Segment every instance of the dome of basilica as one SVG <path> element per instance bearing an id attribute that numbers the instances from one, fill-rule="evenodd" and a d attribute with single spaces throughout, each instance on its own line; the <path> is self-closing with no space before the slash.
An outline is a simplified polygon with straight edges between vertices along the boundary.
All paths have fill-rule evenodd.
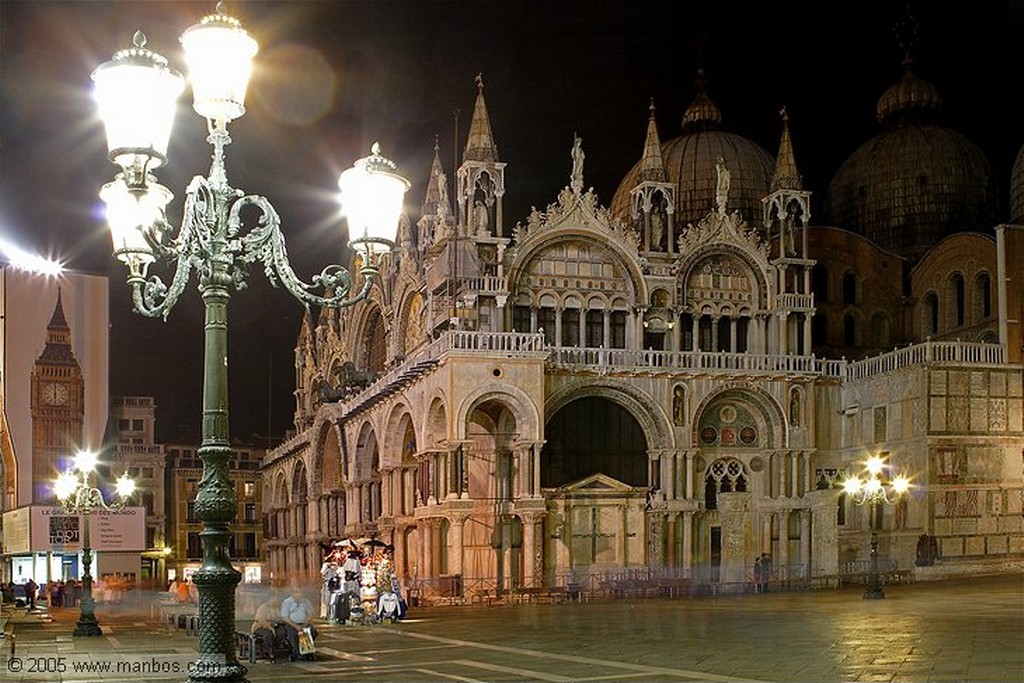
<path id="1" fill-rule="evenodd" d="M 721 156 L 731 176 L 728 211 L 738 210 L 751 224 L 760 224 L 763 197 L 768 194 L 775 163 L 773 156 L 755 142 L 741 136 L 717 129 L 721 119 L 720 111 L 707 95 L 702 77 L 697 83 L 698 93 L 682 116 L 682 136 L 661 143 L 661 155 L 668 178 L 676 187 L 675 223 L 680 226 L 698 222 L 714 209 L 717 181 L 716 162 Z M 631 168 L 620 183 L 610 203 L 611 215 L 630 223 L 630 193 L 640 180 L 641 160 Z"/>
<path id="2" fill-rule="evenodd" d="M 826 219 L 833 225 L 859 233 L 886 249 L 915 260 L 946 235 L 963 231 L 988 231 L 995 225 L 997 214 L 997 194 L 992 169 L 980 148 L 959 133 L 933 122 L 942 104 L 942 97 L 934 86 L 912 73 L 909 58 L 903 78 L 884 92 L 877 103 L 877 116 L 886 130 L 859 147 L 842 165 L 829 186 L 824 208 Z"/>

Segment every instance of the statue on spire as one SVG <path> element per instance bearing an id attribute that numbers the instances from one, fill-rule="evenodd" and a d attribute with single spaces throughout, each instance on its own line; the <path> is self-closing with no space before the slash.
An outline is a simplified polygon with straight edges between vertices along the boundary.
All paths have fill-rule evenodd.
<path id="1" fill-rule="evenodd" d="M 582 139 L 578 136 L 574 136 L 574 144 L 571 153 L 573 164 L 572 163 L 571 186 L 573 191 L 577 194 L 581 194 L 583 186 L 583 167 L 585 156 L 582 146 Z"/>
<path id="2" fill-rule="evenodd" d="M 731 183 L 731 175 L 725 164 L 724 157 L 718 157 L 716 165 L 717 177 L 716 200 L 717 209 L 720 214 L 725 214 L 727 205 L 729 191 Z"/>

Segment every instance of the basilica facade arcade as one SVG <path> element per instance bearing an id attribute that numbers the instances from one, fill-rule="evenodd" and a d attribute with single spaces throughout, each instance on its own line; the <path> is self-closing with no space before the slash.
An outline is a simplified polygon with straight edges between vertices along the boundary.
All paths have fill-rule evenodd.
<path id="1" fill-rule="evenodd" d="M 833 182 L 826 221 L 814 223 L 783 115 L 777 154 L 719 128 L 720 114 L 700 81 L 678 137 L 662 143 L 652 104 L 643 151 L 606 208 L 585 184 L 582 140 L 572 144 L 568 182 L 548 205 L 512 225 L 505 218 L 506 169 L 495 144 L 479 78 L 473 118 L 453 184 L 436 153 L 418 220 L 407 217 L 368 302 L 349 309 L 308 313 L 296 344 L 295 435 L 269 454 L 263 467 L 270 575 L 317 574 L 325 542 L 342 537 L 375 537 L 392 546 L 401 580 L 426 596 L 467 597 L 472 593 L 599 584 L 622 575 L 743 591 L 756 557 L 771 555 L 773 581 L 829 580 L 864 568 L 869 548 L 869 517 L 839 486 L 873 454 L 915 482 L 911 494 L 885 507 L 879 537 L 886 570 L 934 576 L 1024 565 L 1021 333 L 1022 216 L 1000 224 L 993 208 L 980 222 L 934 203 L 968 201 L 949 188 L 920 202 L 933 216 L 887 243 L 883 212 L 856 214 L 875 202 L 911 200 L 856 175 L 899 158 L 864 161 L 855 154 Z M 913 123 L 904 105 L 922 100 L 892 96 L 879 102 L 880 113 Z M 906 154 L 887 128 L 872 145 L 873 153 Z M 975 211 L 984 213 L 986 185 L 967 187 Z M 848 200 L 847 187 L 861 188 L 860 205 Z"/>

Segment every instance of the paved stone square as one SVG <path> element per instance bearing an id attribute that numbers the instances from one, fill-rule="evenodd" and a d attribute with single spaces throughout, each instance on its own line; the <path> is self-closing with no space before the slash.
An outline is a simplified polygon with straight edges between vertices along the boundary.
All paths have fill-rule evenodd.
<path id="1" fill-rule="evenodd" d="M 592 681 L 767 682 L 1020 683 L 1024 678 L 1024 575 L 1005 576 L 888 586 L 886 600 L 862 600 L 862 589 L 854 587 L 810 593 L 775 593 L 741 596 L 607 601 L 546 605 L 507 605 L 413 609 L 405 622 L 356 627 L 320 625 L 319 662 L 249 664 L 249 681 L 387 681 L 416 682 Z M 115 613 L 98 612 L 105 631 L 103 638 L 71 638 L 76 610 L 56 610 L 53 624 L 17 626 L 17 672 L 4 646 L 0 681 L 185 680 L 174 673 L 134 675 L 78 671 L 24 671 L 29 662 L 72 661 L 156 660 L 184 666 L 194 658 L 195 639 L 181 631 L 165 632 L 147 612 L 125 610 Z"/>

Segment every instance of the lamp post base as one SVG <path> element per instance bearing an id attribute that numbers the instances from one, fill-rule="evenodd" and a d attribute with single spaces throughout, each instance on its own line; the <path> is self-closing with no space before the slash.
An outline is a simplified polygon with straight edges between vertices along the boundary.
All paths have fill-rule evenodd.
<path id="1" fill-rule="evenodd" d="M 101 636 L 103 631 L 94 617 L 90 618 L 83 616 L 78 621 L 73 632 L 73 636 L 79 637 L 80 636 L 86 637 Z"/>
<path id="2" fill-rule="evenodd" d="M 876 588 L 868 587 L 863 595 L 863 599 L 885 599 L 885 594 L 883 588 Z"/>

